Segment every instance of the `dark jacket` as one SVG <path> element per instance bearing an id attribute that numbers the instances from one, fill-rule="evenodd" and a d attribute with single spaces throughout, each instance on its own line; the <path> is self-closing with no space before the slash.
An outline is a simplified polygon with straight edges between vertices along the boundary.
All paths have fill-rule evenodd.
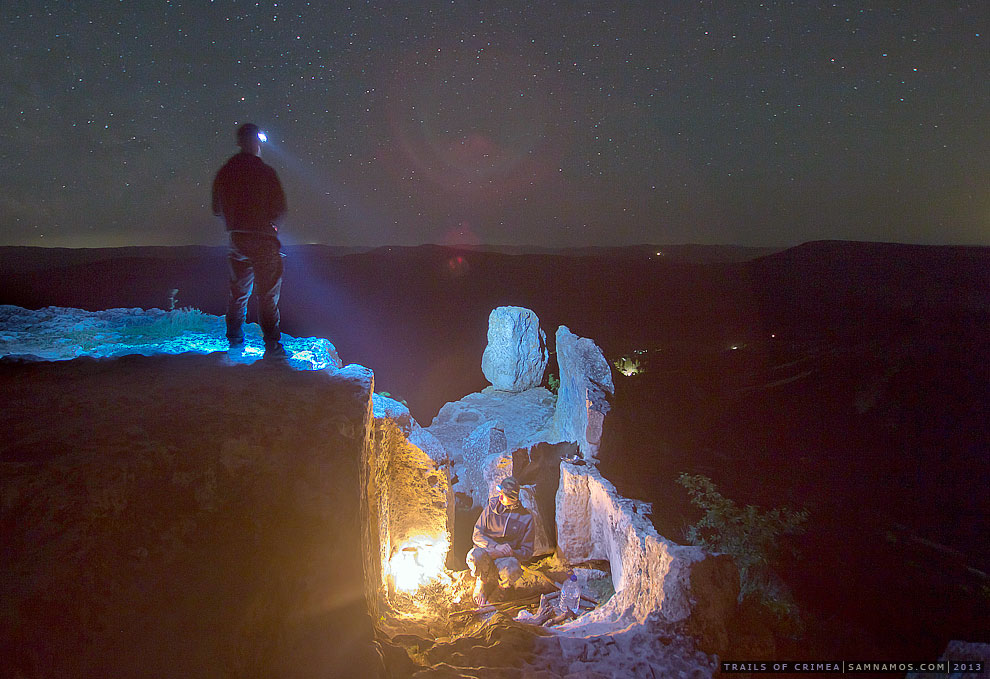
<path id="1" fill-rule="evenodd" d="M 212 198 L 212 208 L 215 215 L 223 216 L 228 231 L 259 233 L 272 236 L 277 236 L 278 227 L 287 210 L 284 192 L 275 171 L 258 157 L 249 153 L 242 152 L 232 156 L 217 173 L 213 183 Z"/>
<path id="2" fill-rule="evenodd" d="M 505 543 L 509 544 L 515 557 L 521 561 L 532 559 L 534 548 L 535 528 L 532 514 L 520 505 L 511 510 L 502 505 L 499 496 L 493 496 L 483 510 L 474 528 L 473 543 L 479 547 L 488 548 Z"/>

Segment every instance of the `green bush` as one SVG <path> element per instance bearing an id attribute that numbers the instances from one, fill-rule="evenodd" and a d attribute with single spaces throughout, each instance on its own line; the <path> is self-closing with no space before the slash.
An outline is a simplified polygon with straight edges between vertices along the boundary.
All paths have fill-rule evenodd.
<path id="1" fill-rule="evenodd" d="M 796 535 L 804 532 L 803 524 L 810 518 L 807 510 L 794 511 L 786 506 L 765 511 L 754 505 L 741 507 L 721 494 L 712 480 L 705 476 L 682 473 L 678 478 L 678 483 L 686 488 L 693 504 L 705 512 L 704 516 L 685 531 L 686 541 L 714 552 L 724 553 L 733 557 L 740 571 L 740 599 L 750 596 L 757 596 L 766 608 L 770 610 L 786 628 L 791 629 L 798 623 L 796 606 L 789 592 L 773 571 L 773 565 L 780 556 L 782 548 L 780 538 L 785 535 Z"/>

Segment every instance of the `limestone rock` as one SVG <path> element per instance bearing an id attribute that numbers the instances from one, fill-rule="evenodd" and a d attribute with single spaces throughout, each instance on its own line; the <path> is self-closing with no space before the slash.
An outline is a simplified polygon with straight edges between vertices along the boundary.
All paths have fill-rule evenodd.
<path id="1" fill-rule="evenodd" d="M 228 346 L 223 318 L 193 309 L 178 309 L 166 312 L 161 309 L 120 308 L 95 311 L 51 306 L 36 310 L 0 304 L 0 355 L 31 355 L 47 360 L 67 360 L 82 356 L 103 357 L 117 357 L 127 355 L 146 355 L 227 352 Z M 281 338 L 291 366 L 300 369 L 340 369 L 343 365 L 333 344 L 325 338 L 294 338 L 284 334 Z M 260 327 L 255 323 L 247 323 L 244 328 L 246 345 L 243 352 L 236 358 L 228 356 L 234 363 L 250 363 L 262 357 L 263 345 Z"/>
<path id="2" fill-rule="evenodd" d="M 539 328 L 539 319 L 533 311 L 520 307 L 505 306 L 494 309 L 489 316 L 488 343 L 482 357 L 482 370 L 487 380 L 498 390 L 519 392 L 540 386 L 548 361 L 548 352 L 545 333 Z"/>
<path id="3" fill-rule="evenodd" d="M 482 476 L 485 482 L 486 497 L 490 497 L 494 496 L 497 486 L 507 477 L 513 474 L 513 464 L 512 455 L 507 452 L 502 452 L 487 456 L 482 462 L 481 466 Z"/>
<path id="4" fill-rule="evenodd" d="M 565 558 L 573 563 L 594 559 L 608 559 L 616 593 L 605 605 L 557 629 L 585 635 L 608 631 L 619 619 L 625 624 L 640 624 L 654 616 L 689 631 L 710 652 L 723 653 L 728 644 L 728 625 L 734 613 L 739 589 L 738 571 L 730 558 L 710 554 L 698 547 L 678 545 L 658 535 L 652 524 L 639 512 L 641 505 L 621 497 L 593 466 L 572 464 L 565 461 L 560 463 L 561 479 L 557 497 L 556 514 L 558 547 Z"/>
<path id="5" fill-rule="evenodd" d="M 610 408 L 610 399 L 614 394 L 611 367 L 604 357 L 600 348 L 590 339 L 577 337 L 565 326 L 559 326 L 556 335 L 556 352 L 560 375 L 560 381 L 554 418 L 554 433 L 559 440 L 576 442 L 582 454 L 587 458 L 596 456 L 600 444 L 604 419 Z"/>
<path id="6" fill-rule="evenodd" d="M 409 409 L 405 404 L 378 393 L 372 393 L 372 399 L 373 417 L 376 419 L 391 419 L 407 436 L 411 433 L 413 420 Z"/>
<path id="7" fill-rule="evenodd" d="M 451 543 L 454 516 L 452 491 L 446 456 L 436 439 L 420 429 L 396 401 L 380 396 L 373 400 L 372 444 L 362 462 L 362 488 L 364 492 L 367 550 L 372 556 L 366 570 L 371 575 L 372 609 L 376 612 L 388 607 L 386 601 L 380 597 L 387 590 L 386 600 L 401 584 L 398 578 L 403 575 L 404 553 L 411 552 L 417 561 L 442 564 Z M 425 444 L 429 451 L 418 444 Z"/>
<path id="8" fill-rule="evenodd" d="M 489 386 L 483 392 L 468 395 L 459 401 L 445 404 L 426 431 L 435 436 L 446 451 L 451 463 L 451 473 L 458 478 L 454 490 L 461 499 L 475 506 L 483 505 L 487 501 L 489 486 L 484 477 L 484 466 L 487 456 L 495 454 L 508 456 L 514 451 L 528 448 L 547 439 L 553 413 L 554 397 L 548 390 L 539 388 L 517 393 L 499 391 Z M 497 426 L 500 434 L 493 434 L 492 429 Z"/>
<path id="9" fill-rule="evenodd" d="M 458 401 L 448 403 L 443 406 L 428 428 L 445 445 L 452 456 L 463 447 L 462 441 L 476 428 L 485 421 L 494 419 L 499 422 L 506 436 L 508 450 L 532 447 L 537 443 L 550 440 L 550 432 L 556 399 L 554 395 L 546 389 L 540 387 L 522 392 L 504 392 L 488 386 L 481 392 L 469 394 Z"/>
<path id="10" fill-rule="evenodd" d="M 434 462 L 438 463 L 449 464 L 449 456 L 446 449 L 436 436 L 421 427 L 413 420 L 412 430 L 409 435 L 409 439 L 411 443 L 419 448 L 429 456 Z"/>
<path id="11" fill-rule="evenodd" d="M 489 486 L 484 477 L 486 467 L 498 465 L 500 459 L 506 457 L 508 453 L 505 433 L 497 420 L 488 420 L 475 428 L 464 441 L 459 461 L 453 465 L 453 471 L 458 480 L 454 486 L 454 492 L 470 497 L 474 506 L 482 506 L 487 502 Z M 511 456 L 505 464 L 511 470 Z"/>

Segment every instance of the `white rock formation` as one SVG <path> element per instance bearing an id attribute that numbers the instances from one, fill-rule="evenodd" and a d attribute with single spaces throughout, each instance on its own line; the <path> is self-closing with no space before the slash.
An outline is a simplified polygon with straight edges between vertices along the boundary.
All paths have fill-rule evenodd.
<path id="1" fill-rule="evenodd" d="M 447 448 L 455 462 L 467 436 L 485 421 L 494 419 L 498 421 L 506 437 L 507 449 L 511 451 L 530 447 L 540 442 L 551 440 L 549 428 L 552 422 L 556 400 L 553 394 L 544 388 L 537 388 L 517 393 L 500 391 L 488 386 L 481 392 L 469 394 L 458 401 L 448 403 L 443 406 L 428 428 Z"/>
<path id="2" fill-rule="evenodd" d="M 537 387 L 541 384 L 549 358 L 545 333 L 539 328 L 539 319 L 533 311 L 520 307 L 506 306 L 494 309 L 489 316 L 488 343 L 482 357 L 482 370 L 487 380 L 498 390 L 514 392 L 520 392 Z"/>
<path id="3" fill-rule="evenodd" d="M 508 468 L 509 472 L 505 473 L 503 477 L 511 473 L 511 457 L 508 450 L 506 436 L 497 419 L 491 419 L 477 426 L 466 438 L 461 449 L 459 462 L 456 466 L 457 481 L 454 485 L 454 492 L 470 497 L 474 506 L 484 506 L 489 496 L 489 483 L 485 476 L 486 471 L 501 466 Z"/>
<path id="4" fill-rule="evenodd" d="M 510 458 L 513 451 L 530 447 L 548 438 L 553 414 L 554 396 L 547 389 L 539 388 L 517 393 L 500 391 L 488 386 L 483 392 L 471 394 L 458 401 L 445 404 L 426 431 L 440 442 L 450 459 L 452 475 L 458 477 L 453 490 L 464 498 L 470 498 L 472 505 L 481 506 L 487 501 L 491 487 L 484 476 L 486 466 L 497 466 L 499 457 Z"/>
<path id="5" fill-rule="evenodd" d="M 614 393 L 611 367 L 604 357 L 600 348 L 590 339 L 577 337 L 565 326 L 559 326 L 556 335 L 556 352 L 560 375 L 560 381 L 554 418 L 554 434 L 557 440 L 576 442 L 584 458 L 593 458 L 597 453 L 601 441 L 604 419 L 610 408 L 610 400 Z"/>
<path id="6" fill-rule="evenodd" d="M 646 517 L 649 505 L 622 498 L 593 466 L 561 462 L 561 480 L 557 496 L 556 515 L 558 548 L 571 563 L 604 558 L 610 562 L 615 594 L 607 604 L 557 629 L 563 634 L 584 636 L 610 633 L 617 625 L 644 624 L 653 616 L 674 626 L 683 626 L 709 648 L 724 650 L 728 644 L 726 624 L 735 608 L 739 589 L 738 571 L 729 557 L 709 554 L 699 547 L 678 545 L 660 536 Z"/>

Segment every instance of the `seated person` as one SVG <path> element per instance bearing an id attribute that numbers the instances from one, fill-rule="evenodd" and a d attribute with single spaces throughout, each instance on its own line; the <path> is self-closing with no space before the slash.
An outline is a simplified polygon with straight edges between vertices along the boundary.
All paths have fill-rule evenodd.
<path id="1" fill-rule="evenodd" d="M 519 497 L 520 483 L 510 475 L 497 487 L 498 494 L 490 498 L 476 523 L 473 534 L 474 547 L 467 554 L 466 561 L 471 573 L 476 579 L 474 598 L 479 607 L 487 604 L 487 594 L 497 579 L 499 586 L 505 590 L 523 576 L 520 562 L 527 561 L 533 557 L 535 528 L 533 516 L 521 504 Z"/>

